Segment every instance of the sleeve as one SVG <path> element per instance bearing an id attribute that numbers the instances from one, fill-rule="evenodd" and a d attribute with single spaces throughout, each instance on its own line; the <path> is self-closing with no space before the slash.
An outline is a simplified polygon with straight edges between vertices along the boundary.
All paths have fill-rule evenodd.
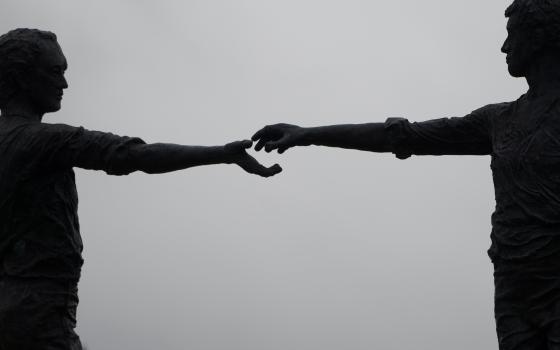
<path id="1" fill-rule="evenodd" d="M 388 118 L 385 123 L 385 128 L 389 134 L 391 151 L 400 159 L 405 159 L 413 155 L 487 155 L 492 153 L 491 128 L 491 117 L 494 113 L 494 105 L 488 105 L 472 112 L 466 116 L 462 117 L 443 118 L 411 123 L 406 118 Z"/>
<path id="2" fill-rule="evenodd" d="M 105 132 L 87 130 L 82 127 L 74 127 L 62 124 L 40 124 L 40 128 L 31 135 L 33 148 L 37 152 L 42 164 L 55 167 L 76 167 L 94 170 L 102 170 L 111 175 L 126 175 L 136 170 L 130 151 L 133 146 L 145 144 L 143 140 L 136 137 L 120 136 Z"/>

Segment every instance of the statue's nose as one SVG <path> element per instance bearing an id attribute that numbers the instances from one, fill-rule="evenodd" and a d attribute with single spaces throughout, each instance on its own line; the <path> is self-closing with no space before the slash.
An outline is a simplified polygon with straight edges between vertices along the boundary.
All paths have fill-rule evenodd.
<path id="1" fill-rule="evenodd" d="M 510 40 L 506 39 L 503 44 L 501 48 L 501 52 L 508 54 L 506 53 L 508 53 L 510 49 L 509 41 Z"/>

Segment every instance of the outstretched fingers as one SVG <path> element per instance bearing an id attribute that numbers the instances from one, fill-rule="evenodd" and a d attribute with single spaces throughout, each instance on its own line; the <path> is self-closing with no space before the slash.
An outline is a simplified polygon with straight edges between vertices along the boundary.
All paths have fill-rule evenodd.
<path id="1" fill-rule="evenodd" d="M 235 163 L 247 172 L 265 177 L 273 176 L 281 172 L 282 168 L 277 164 L 270 167 L 267 167 L 261 164 L 253 157 L 246 152 L 252 147 L 253 141 L 249 140 L 243 140 L 241 141 L 236 141 L 229 143 L 224 146 L 226 153 L 226 159 L 225 163 Z"/>
<path id="2" fill-rule="evenodd" d="M 263 169 L 263 174 L 262 176 L 268 177 L 273 176 L 280 173 L 283 169 L 282 168 L 279 164 L 275 164 L 270 167 L 265 167 L 263 166 L 266 170 Z"/>
<path id="3" fill-rule="evenodd" d="M 252 137 L 252 141 L 258 141 L 255 147 L 255 151 L 259 151 L 264 148 L 267 152 L 271 152 L 268 149 L 268 144 L 274 141 L 278 141 L 281 139 L 285 138 L 286 134 L 280 124 L 275 125 L 268 125 L 256 132 Z"/>
<path id="4" fill-rule="evenodd" d="M 241 141 L 241 147 L 244 149 L 250 149 L 252 146 L 253 142 L 250 140 L 245 140 Z"/>
<path id="5" fill-rule="evenodd" d="M 255 147 L 256 152 L 264 148 L 267 153 L 277 149 L 279 153 L 283 153 L 288 149 L 297 145 L 298 141 L 300 138 L 302 128 L 296 125 L 281 123 L 280 124 L 268 125 L 255 133 L 252 138 L 253 141 L 258 141 Z"/>
<path id="6" fill-rule="evenodd" d="M 275 164 L 270 167 L 266 167 L 258 162 L 256 159 L 247 154 L 242 161 L 238 163 L 244 170 L 250 173 L 266 177 L 274 176 L 282 171 L 281 165 Z"/>
<path id="7" fill-rule="evenodd" d="M 259 151 L 264 147 L 267 142 L 267 139 L 263 139 L 265 138 L 261 139 L 260 139 L 255 146 L 255 150 L 258 151 Z"/>
<path id="8" fill-rule="evenodd" d="M 266 152 L 270 152 L 276 149 L 278 149 L 279 154 L 280 153 L 284 153 L 283 152 L 290 147 L 286 145 L 288 144 L 289 138 L 286 134 L 285 136 L 276 141 L 270 141 L 265 143 L 264 146 Z"/>
<path id="9" fill-rule="evenodd" d="M 254 141 L 256 141 L 262 138 L 264 133 L 265 133 L 265 129 L 268 127 L 265 127 L 259 130 L 253 135 L 251 139 Z"/>
<path id="10" fill-rule="evenodd" d="M 273 140 L 278 137 L 278 136 L 274 134 L 271 127 L 270 126 L 266 126 L 260 130 L 255 133 L 252 137 L 253 142 L 254 141 L 258 141 L 256 145 L 255 144 L 255 149 L 256 151 L 260 151 L 269 141 Z"/>

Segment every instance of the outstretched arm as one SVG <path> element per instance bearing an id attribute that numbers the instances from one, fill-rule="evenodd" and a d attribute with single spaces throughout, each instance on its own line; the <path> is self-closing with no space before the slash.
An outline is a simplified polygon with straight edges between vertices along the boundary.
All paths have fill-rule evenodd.
<path id="1" fill-rule="evenodd" d="M 264 147 L 265 151 L 269 152 L 277 149 L 280 154 L 290 148 L 296 146 L 304 146 L 313 145 L 345 148 L 376 152 L 390 152 L 389 137 L 384 123 L 369 123 L 367 124 L 353 124 L 326 126 L 306 128 L 288 124 L 279 124 L 267 126 L 257 132 L 251 139 L 258 142 L 254 148 L 258 151 Z"/>
<path id="2" fill-rule="evenodd" d="M 490 116 L 496 114 L 496 110 L 500 110 L 508 106 L 507 105 L 490 105 L 477 110 L 464 117 L 443 118 L 411 123 L 403 118 L 390 118 L 384 123 L 350 124 L 305 128 L 289 124 L 278 124 L 266 126 L 253 135 L 252 140 L 258 141 L 255 148 L 257 151 L 263 149 L 268 152 L 275 150 L 281 153 L 292 147 L 314 145 L 354 149 L 375 152 L 391 152 L 401 159 L 407 158 L 411 155 L 481 155 L 490 154 L 492 150 Z"/>
<path id="3" fill-rule="evenodd" d="M 133 146 L 130 151 L 130 157 L 127 161 L 132 162 L 131 166 L 136 169 L 150 174 L 163 173 L 175 171 L 197 166 L 216 164 L 236 164 L 249 173 L 259 175 L 265 177 L 270 177 L 282 171 L 281 167 L 277 164 L 270 167 L 266 167 L 262 165 L 254 158 L 247 153 L 246 149 L 251 148 L 252 142 L 248 140 L 231 142 L 223 146 L 187 146 L 165 143 L 141 144 Z"/>
<path id="4" fill-rule="evenodd" d="M 216 164 L 236 164 L 249 173 L 267 177 L 272 176 L 282 171 L 281 167 L 276 164 L 270 167 L 263 166 L 254 158 L 248 154 L 246 150 L 252 147 L 252 141 L 248 140 L 232 142 L 222 146 L 189 146 L 167 143 L 158 143 L 148 144 L 138 137 L 121 136 L 110 133 L 84 129 L 63 124 L 54 124 L 38 123 L 27 128 L 30 134 L 29 139 L 34 148 L 32 153 L 36 154 L 42 167 L 76 167 L 95 170 L 102 170 L 111 175 L 126 175 L 135 171 L 141 171 L 152 174 L 170 172 L 197 166 Z"/>

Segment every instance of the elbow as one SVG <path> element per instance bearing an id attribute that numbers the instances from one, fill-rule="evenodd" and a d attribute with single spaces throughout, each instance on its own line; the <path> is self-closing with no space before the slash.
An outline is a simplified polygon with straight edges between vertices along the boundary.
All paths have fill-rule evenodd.
<path id="1" fill-rule="evenodd" d="M 147 165 L 150 163 L 145 161 L 149 149 L 145 143 L 141 145 L 136 145 L 129 148 L 127 153 L 123 158 L 119 160 L 117 166 L 115 166 L 116 170 L 122 175 L 127 175 L 133 172 L 137 171 L 141 171 L 147 173 L 152 173 L 154 169 L 150 169 Z"/>

